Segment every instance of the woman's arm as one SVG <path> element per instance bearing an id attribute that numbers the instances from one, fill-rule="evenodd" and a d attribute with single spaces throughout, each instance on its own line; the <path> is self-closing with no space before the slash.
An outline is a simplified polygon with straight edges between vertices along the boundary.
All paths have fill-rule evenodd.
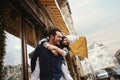
<path id="1" fill-rule="evenodd" d="M 66 56 L 68 52 L 68 50 L 63 50 L 60 48 L 56 46 L 52 45 L 47 42 L 45 42 L 44 44 L 44 48 L 45 47 L 50 50 L 53 51 L 51 50 L 55 50 L 55 51 L 63 56 Z"/>
<path id="2" fill-rule="evenodd" d="M 53 54 L 57 56 L 58 54 L 58 53 L 62 55 L 62 56 L 66 56 L 68 53 L 68 49 L 66 48 L 65 50 L 63 47 L 63 50 L 60 48 L 56 46 L 49 44 L 48 41 L 49 38 L 47 37 L 48 38 L 43 38 L 39 43 L 41 44 L 42 43 L 44 47 L 45 47 L 53 52 Z"/>
<path id="3" fill-rule="evenodd" d="M 55 50 L 60 54 L 63 56 L 66 56 L 68 53 L 68 51 L 62 49 L 56 46 L 55 45 Z"/>

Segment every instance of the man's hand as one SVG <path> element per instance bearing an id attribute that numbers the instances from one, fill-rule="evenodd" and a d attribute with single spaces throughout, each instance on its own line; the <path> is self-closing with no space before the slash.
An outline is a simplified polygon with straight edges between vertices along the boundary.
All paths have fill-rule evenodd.
<path id="1" fill-rule="evenodd" d="M 58 56 L 58 54 L 56 50 L 51 50 L 52 53 L 56 56 Z"/>
<path id="2" fill-rule="evenodd" d="M 56 56 L 58 56 L 58 52 L 55 50 L 57 47 L 53 45 L 49 44 L 47 44 L 47 49 L 51 50 L 52 53 Z"/>

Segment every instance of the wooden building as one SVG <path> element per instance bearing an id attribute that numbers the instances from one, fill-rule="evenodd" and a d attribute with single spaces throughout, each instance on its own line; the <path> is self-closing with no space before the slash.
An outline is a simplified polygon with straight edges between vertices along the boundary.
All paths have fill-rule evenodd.
<path id="1" fill-rule="evenodd" d="M 67 13 L 69 14 L 71 21 L 70 25 L 73 24 L 71 16 L 70 17 L 71 13 L 67 0 L 1 0 L 0 3 L 0 31 L 2 36 L 0 36 L 0 42 L 2 46 L 0 46 L 0 70 L 0 80 L 12 80 L 16 79 L 21 80 L 29 80 L 30 76 L 30 72 L 29 67 L 30 69 L 29 63 L 29 59 L 28 54 L 32 52 L 40 40 L 47 35 L 48 30 L 54 27 L 58 27 L 65 35 L 72 34 L 76 34 L 73 28 L 73 26 L 69 27 L 69 21 L 65 21 L 67 20 L 67 16 L 64 20 L 64 15 L 62 14 L 61 7 L 63 10 L 64 6 L 67 6 L 68 11 Z M 74 58 L 72 53 L 67 57 L 68 66 L 72 75 L 74 79 L 75 80 L 79 80 L 80 74 L 77 69 Z M 72 29 L 72 33 L 71 31 Z"/>

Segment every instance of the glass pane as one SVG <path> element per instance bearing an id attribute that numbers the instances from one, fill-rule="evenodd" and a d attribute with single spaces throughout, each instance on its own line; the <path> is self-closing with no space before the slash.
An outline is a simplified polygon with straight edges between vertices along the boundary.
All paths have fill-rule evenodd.
<path id="1" fill-rule="evenodd" d="M 27 51 L 28 55 L 28 74 L 29 80 L 30 80 L 31 76 L 31 71 L 30 60 L 31 60 L 30 55 L 34 50 L 34 47 L 31 46 L 27 44 L 27 49 L 28 53 Z"/>
<path id="2" fill-rule="evenodd" d="M 21 49 L 21 40 L 15 36 L 7 32 L 6 33 L 6 37 L 7 35 L 6 42 L 6 54 L 4 60 L 4 65 L 3 69 L 4 73 L 4 80 L 23 80 L 22 77 L 22 69 L 21 71 L 22 66 L 22 62 Z"/>

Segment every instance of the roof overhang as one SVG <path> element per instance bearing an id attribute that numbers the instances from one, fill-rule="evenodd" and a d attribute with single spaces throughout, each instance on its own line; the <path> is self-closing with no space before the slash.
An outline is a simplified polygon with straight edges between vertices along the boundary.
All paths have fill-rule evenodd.
<path id="1" fill-rule="evenodd" d="M 66 34 L 64 35 L 66 35 L 70 34 L 65 22 L 65 20 L 62 14 L 60 9 L 56 0 L 39 0 L 42 6 L 45 8 L 49 15 L 54 25 L 60 29 L 61 29 L 62 32 Z"/>

